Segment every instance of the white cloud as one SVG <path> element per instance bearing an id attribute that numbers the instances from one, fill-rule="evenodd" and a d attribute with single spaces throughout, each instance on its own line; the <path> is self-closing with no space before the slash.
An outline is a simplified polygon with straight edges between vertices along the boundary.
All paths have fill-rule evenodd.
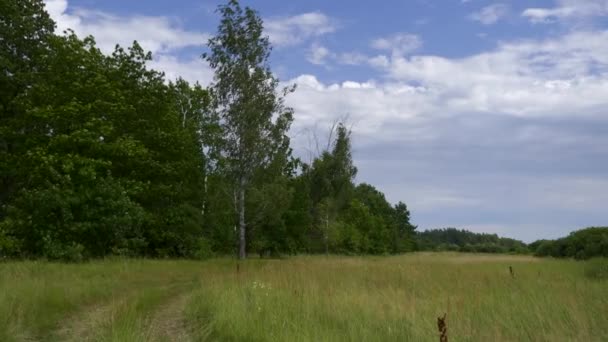
<path id="1" fill-rule="evenodd" d="M 371 65 L 375 67 L 383 67 L 388 66 L 389 62 L 388 57 L 381 55 L 373 57 L 357 52 L 344 52 L 340 53 L 334 52 L 323 46 L 315 42 L 311 46 L 306 56 L 307 60 L 313 64 L 320 65 L 326 65 L 331 62 L 344 65 Z M 375 49 L 380 50 L 384 50 L 391 53 L 393 57 L 405 55 L 413 52 L 422 46 L 422 41 L 419 36 L 413 34 L 403 33 L 397 33 L 389 36 L 375 39 L 371 41 L 370 46 Z"/>
<path id="2" fill-rule="evenodd" d="M 604 134 L 607 120 L 601 119 L 603 111 L 591 116 L 583 91 L 576 96 L 567 96 L 570 104 L 558 106 L 540 106 L 536 109 L 544 115 L 511 115 L 509 110 L 495 105 L 486 112 L 478 112 L 474 104 L 464 105 L 452 99 L 454 90 L 442 88 L 441 83 L 414 87 L 403 80 L 391 82 L 383 81 L 326 83 L 311 75 L 303 75 L 291 80 L 299 85 L 297 91 L 286 99 L 295 110 L 294 132 L 305 132 L 316 127 L 326 128 L 337 118 L 348 117 L 354 128 L 353 155 L 359 170 L 358 180 L 373 184 L 386 193 L 390 201 L 404 200 L 413 212 L 413 222 L 423 228 L 450 226 L 469 228 L 498 224 L 505 228 L 504 234 L 528 240 L 563 235 L 569 230 L 603 222 L 608 218 L 602 205 L 607 200 L 608 180 L 602 172 L 608 165 L 601 157 L 608 143 L 608 137 Z M 315 151 L 301 134 L 292 139 L 297 153 L 307 161 L 307 148 Z M 602 97 L 595 96 L 605 109 L 608 102 L 608 87 Z M 465 90 L 468 84 L 463 84 L 458 96 L 469 97 Z"/>
<path id="3" fill-rule="evenodd" d="M 136 39 L 144 49 L 153 53 L 154 60 L 148 64 L 152 67 L 165 72 L 169 80 L 181 77 L 191 82 L 199 81 L 203 85 L 210 83 L 213 77 L 212 72 L 207 64 L 198 58 L 188 59 L 179 59 L 175 54 L 179 49 L 191 46 L 205 46 L 209 35 L 205 33 L 184 30 L 175 22 L 167 17 L 157 16 L 134 16 L 122 17 L 107 13 L 91 10 L 79 9 L 68 11 L 68 0 L 45 0 L 46 9 L 57 24 L 57 29 L 61 32 L 68 29 L 72 29 L 80 36 L 90 35 L 94 36 L 98 47 L 105 53 L 111 53 L 117 44 L 128 48 Z"/>
<path id="4" fill-rule="evenodd" d="M 547 23 L 554 22 L 561 19 L 578 19 L 590 17 L 603 16 L 608 15 L 608 0 L 558 0 L 556 6 L 551 8 L 529 8 L 523 11 L 522 15 L 534 23 Z"/>
<path id="5" fill-rule="evenodd" d="M 354 52 L 350 52 L 348 53 L 342 53 L 337 55 L 336 59 L 338 63 L 346 65 L 360 65 L 367 62 L 369 58 L 365 55 L 360 53 Z"/>
<path id="6" fill-rule="evenodd" d="M 418 49 L 422 44 L 422 40 L 417 35 L 406 33 L 398 33 L 388 37 L 379 38 L 372 41 L 371 46 L 376 49 L 390 51 L 394 54 L 401 55 L 405 54 L 410 53 Z"/>
<path id="7" fill-rule="evenodd" d="M 385 96 L 377 99 L 372 96 L 369 100 L 380 101 L 379 106 L 383 103 L 395 103 L 386 99 L 391 97 L 390 88 L 400 85 L 416 84 L 427 91 L 407 95 L 416 97 L 415 103 L 424 104 L 424 107 L 448 113 L 469 112 L 501 113 L 520 116 L 535 115 L 556 115 L 586 111 L 597 111 L 608 103 L 608 31 L 572 32 L 561 37 L 542 40 L 525 40 L 501 43 L 494 50 L 458 59 L 423 55 L 405 56 L 394 53 L 390 55 L 367 56 L 355 53 L 347 54 L 334 53 L 324 47 L 314 46 L 310 56 L 312 61 L 324 64 L 330 61 L 342 64 L 364 64 L 378 69 L 389 82 L 380 83 L 379 89 L 387 90 Z M 397 103 L 418 114 L 417 108 L 410 103 Z M 387 42 L 377 40 L 374 46 L 388 48 Z M 344 94 L 339 101 L 346 100 Z"/>
<path id="8" fill-rule="evenodd" d="M 331 56 L 331 53 L 327 48 L 316 43 L 314 43 L 311 47 L 306 57 L 309 62 L 316 65 L 322 65 L 326 63 L 327 58 Z"/>
<path id="9" fill-rule="evenodd" d="M 363 64 L 368 63 L 368 56 L 357 52 L 335 53 L 331 51 L 327 48 L 317 43 L 313 43 L 309 49 L 306 55 L 306 59 L 311 63 L 317 65 L 326 65 L 332 62 L 344 65 L 359 65 Z"/>
<path id="10" fill-rule="evenodd" d="M 265 19 L 264 26 L 267 33 L 273 45 L 278 46 L 292 46 L 303 42 L 309 39 L 321 36 L 335 31 L 337 27 L 333 19 L 320 12 L 310 12 L 288 17 L 274 18 Z"/>
<path id="11" fill-rule="evenodd" d="M 136 39 L 144 49 L 156 53 L 164 53 L 190 46 L 203 46 L 207 41 L 209 35 L 204 33 L 188 31 L 182 28 L 175 22 L 169 18 L 160 16 L 138 16 L 122 17 L 107 13 L 92 10 L 78 9 L 74 11 L 68 12 L 68 0 L 45 0 L 46 7 L 51 16 L 57 23 L 57 30 L 62 31 L 70 28 L 80 35 L 93 35 L 100 49 L 107 53 L 112 52 L 116 44 L 123 46 L 130 46 Z"/>
<path id="12" fill-rule="evenodd" d="M 493 24 L 497 22 L 506 16 L 509 12 L 509 6 L 504 4 L 493 4 L 483 8 L 479 11 L 473 13 L 468 17 L 472 20 L 478 21 L 485 25 L 489 25 Z"/>
<path id="13" fill-rule="evenodd" d="M 287 98 L 287 102 L 296 109 L 297 115 L 296 125 L 300 128 L 308 127 L 319 122 L 323 125 L 331 122 L 334 118 L 348 115 L 350 120 L 357 123 L 356 130 L 361 133 L 375 134 L 385 122 L 395 119 L 403 120 L 432 111 L 433 101 L 432 100 L 433 94 L 428 94 L 426 89 L 401 83 L 379 84 L 372 80 L 365 82 L 346 81 L 341 83 L 325 84 L 312 75 L 302 75 L 287 82 L 298 84 L 298 90 Z"/>
<path id="14" fill-rule="evenodd" d="M 213 71 L 206 62 L 200 58 L 196 57 L 189 59 L 181 59 L 175 56 L 167 55 L 159 55 L 152 61 L 148 63 L 151 68 L 164 71 L 168 80 L 174 80 L 180 77 L 193 84 L 194 83 L 198 82 L 203 86 L 209 85 L 212 81 L 214 76 Z"/>
<path id="15" fill-rule="evenodd" d="M 608 31 L 572 33 L 560 38 L 541 41 L 524 41 L 501 44 L 496 50 L 471 56 L 463 59 L 451 59 L 435 56 L 392 57 L 388 65 L 384 69 L 392 79 L 407 82 L 417 82 L 439 93 L 443 106 L 449 107 L 450 111 L 478 111 L 497 112 L 521 115 L 541 114 L 548 115 L 569 110 L 578 111 L 605 105 L 608 92 Z"/>

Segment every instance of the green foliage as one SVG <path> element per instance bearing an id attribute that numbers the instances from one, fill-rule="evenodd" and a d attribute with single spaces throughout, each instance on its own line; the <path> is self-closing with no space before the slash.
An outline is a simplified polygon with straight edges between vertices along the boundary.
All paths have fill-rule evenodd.
<path id="1" fill-rule="evenodd" d="M 535 242 L 531 245 L 536 256 L 541 256 L 564 257 L 579 259 L 587 259 L 595 257 L 608 257 L 608 227 L 591 227 L 570 233 L 569 236 L 555 240 L 544 240 Z"/>
<path id="2" fill-rule="evenodd" d="M 23 135 L 32 132 L 19 130 L 21 121 L 26 110 L 23 105 L 23 101 L 28 88 L 35 83 L 40 71 L 44 68 L 45 60 L 49 50 L 49 41 L 53 38 L 54 28 L 54 23 L 44 9 L 44 4 L 42 0 L 15 0 L 13 1 L 0 1 L 0 175 L 0 221 L 5 215 L 8 204 L 20 187 L 19 176 L 24 170 L 20 168 L 18 157 L 27 151 L 28 147 L 24 144 Z"/>
<path id="3" fill-rule="evenodd" d="M 286 88 L 282 92 L 278 91 L 279 81 L 271 72 L 268 62 L 271 49 L 269 38 L 264 35 L 262 19 L 257 12 L 248 7 L 242 8 L 237 0 L 231 0 L 226 4 L 218 7 L 221 18 L 217 34 L 208 41 L 209 52 L 202 55 L 214 70 L 215 75 L 211 90 L 213 97 L 212 110 L 219 119 L 222 135 L 219 149 L 224 173 L 235 194 L 235 205 L 238 215 L 239 237 L 239 258 L 245 258 L 247 253 L 246 238 L 252 235 L 245 227 L 252 224 L 251 217 L 248 213 L 246 197 L 260 188 L 264 191 L 268 182 L 255 177 L 262 171 L 282 171 L 290 153 L 288 131 L 293 120 L 293 110 L 284 105 L 284 96 L 294 88 Z M 274 221 L 267 224 L 280 227 L 275 217 L 271 219 L 267 214 L 261 214 Z M 261 237 L 259 241 L 269 241 L 267 237 Z M 270 248 L 266 242 L 262 248 Z"/>
<path id="4" fill-rule="evenodd" d="M 525 243 L 513 239 L 500 237 L 495 234 L 477 233 L 464 230 L 459 230 L 455 228 L 445 228 L 418 232 L 416 236 L 417 247 L 419 250 L 436 251 L 456 251 L 474 253 L 501 253 L 524 254 L 528 253 L 529 251 Z"/>
<path id="5" fill-rule="evenodd" d="M 213 253 L 212 245 L 208 238 L 198 238 L 196 246 L 193 253 L 193 257 L 197 259 L 202 260 L 208 259 L 214 256 L 214 251 Z"/>
<path id="6" fill-rule="evenodd" d="M 209 53 L 203 56 L 215 70 L 215 80 L 209 90 L 182 80 L 166 81 L 164 74 L 146 67 L 152 57 L 136 41 L 130 48 L 117 47 L 111 55 L 102 54 L 92 37 L 80 38 L 70 31 L 57 35 L 41 0 L 0 1 L 0 203 L 0 257 L 20 257 L 75 261 L 111 255 L 206 258 L 214 254 L 233 254 L 238 241 L 241 257 L 248 252 L 277 256 L 286 253 L 314 252 L 387 254 L 411 251 L 415 247 L 408 209 L 403 203 L 391 207 L 382 193 L 368 184 L 355 185 L 356 168 L 352 160 L 351 133 L 343 122 L 333 126 L 331 145 L 308 166 L 293 157 L 287 133 L 293 120 L 293 110 L 284 104 L 284 97 L 295 88 L 279 89 L 279 82 L 269 68 L 270 43 L 265 34 L 259 13 L 232 0 L 218 8 L 222 17 L 217 33 L 209 42 Z"/>
<path id="7" fill-rule="evenodd" d="M 28 38 L 39 42 L 44 48 L 32 48 L 29 63 L 8 74 L 15 76 L 28 75 L 27 92 L 15 92 L 14 97 L 2 97 L 10 102 L 2 107 L 3 111 L 12 111 L 14 115 L 2 115 L 1 132 L 10 132 L 2 150 L 2 198 L 8 200 L 2 206 L 2 253 L 15 256 L 42 256 L 52 259 L 79 259 L 113 254 L 130 255 L 165 255 L 188 256 L 202 230 L 200 208 L 204 199 L 200 190 L 203 177 L 200 138 L 201 126 L 189 123 L 197 120 L 189 116 L 187 125 L 182 121 L 184 110 L 178 112 L 179 93 L 166 84 L 162 74 L 147 69 L 145 65 L 151 57 L 136 43 L 126 51 L 120 47 L 110 56 L 102 55 L 91 37 L 81 39 L 69 32 L 64 36 L 52 35 L 47 27 L 36 22 L 42 18 L 48 18 L 39 1 L 19 1 L 19 16 L 5 17 L 16 13 L 2 11 L 3 22 L 31 17 L 31 29 L 41 31 L 22 36 L 10 36 L 12 47 L 25 45 Z M 206 104 L 204 91 L 196 87 L 189 91 L 196 94 L 199 106 L 188 113 L 199 113 Z M 22 57 L 3 54 L 3 58 L 17 66 Z M 191 87 L 181 82 L 181 89 Z M 17 84 L 15 77 L 10 83 Z"/>

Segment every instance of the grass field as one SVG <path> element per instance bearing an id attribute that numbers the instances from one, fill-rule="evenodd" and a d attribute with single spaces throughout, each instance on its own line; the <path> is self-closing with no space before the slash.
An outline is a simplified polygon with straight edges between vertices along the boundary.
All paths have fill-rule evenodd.
<path id="1" fill-rule="evenodd" d="M 235 260 L 219 259 L 204 261 L 105 260 L 81 264 L 62 264 L 42 262 L 0 262 L 0 341 L 438 341 L 437 317 L 447 312 L 449 341 L 608 341 L 608 281 L 588 278 L 585 271 L 590 262 L 543 259 L 521 256 L 504 256 L 419 253 L 394 257 L 337 257 L 305 256 L 279 260 L 249 260 L 241 264 L 237 274 Z M 509 266 L 513 267 L 515 278 L 510 277 Z"/>

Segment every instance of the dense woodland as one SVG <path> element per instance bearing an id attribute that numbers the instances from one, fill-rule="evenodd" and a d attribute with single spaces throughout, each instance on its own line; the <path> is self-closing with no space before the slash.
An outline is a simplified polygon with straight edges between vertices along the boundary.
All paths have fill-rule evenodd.
<path id="1" fill-rule="evenodd" d="M 476 233 L 465 230 L 453 228 L 438 229 L 416 232 L 414 241 L 416 250 L 427 251 L 448 251 L 484 253 L 532 254 L 543 257 L 548 256 L 559 258 L 566 258 L 587 259 L 595 257 L 608 257 L 608 227 L 591 227 L 572 232 L 568 236 L 554 240 L 538 240 L 528 244 L 521 241 L 497 236 L 496 234 Z"/>
<path id="2" fill-rule="evenodd" d="M 563 257 L 581 259 L 588 259 L 594 257 L 608 257 L 608 227 L 591 227 L 570 233 L 568 236 L 555 240 L 539 240 L 534 242 L 529 245 L 529 249 L 537 256 L 542 256 Z"/>
<path id="3" fill-rule="evenodd" d="M 265 256 L 300 253 L 387 254 L 419 250 L 455 250 L 473 252 L 527 252 L 525 244 L 515 240 L 449 229 L 416 233 L 405 203 L 389 204 L 383 193 L 368 184 L 355 184 L 356 169 L 351 154 L 351 133 L 346 123 L 340 121 L 330 128 L 330 143 L 307 164 L 293 155 L 288 132 L 296 114 L 283 101 L 295 87 L 282 88 L 269 67 L 271 46 L 258 13 L 232 0 L 217 9 L 221 19 L 216 35 L 209 40 L 201 56 L 215 71 L 214 82 L 207 88 L 178 79 L 168 81 L 163 73 L 146 67 L 152 57 L 135 42 L 128 48 L 118 46 L 110 56 L 101 52 L 92 37 L 79 37 L 73 32 L 55 32 L 55 24 L 45 11 L 42 0 L 0 1 L 0 257 L 42 257 L 50 259 L 77 260 L 111 255 L 203 258 L 212 255 L 236 254 L 242 258 L 253 253 Z M 579 236 L 532 245 L 538 255 L 571 256 L 607 254 L 605 229 L 596 233 L 603 239 L 598 250 L 563 246 L 579 245 Z"/>
<path id="4" fill-rule="evenodd" d="M 417 249 L 427 251 L 453 251 L 468 252 L 491 253 L 513 253 L 522 254 L 530 252 L 525 243 L 513 239 L 500 237 L 495 234 L 480 233 L 476 233 L 465 230 L 461 230 L 454 228 L 439 229 L 418 232 L 416 236 Z"/>
<path id="5" fill-rule="evenodd" d="M 282 101 L 294 88 L 281 89 L 268 64 L 271 48 L 258 13 L 233 1 L 217 8 L 222 20 L 202 57 L 215 69 L 215 79 L 209 89 L 180 79 L 168 81 L 163 74 L 145 66 L 152 57 L 136 43 L 126 49 L 118 46 L 110 56 L 97 49 L 94 37 L 77 37 L 74 32 L 58 33 L 41 0 L 0 1 L 0 255 L 11 257 L 45 257 L 51 259 L 76 259 L 114 255 L 166 257 L 204 257 L 211 254 L 256 253 L 267 256 L 282 253 L 397 253 L 413 250 L 413 227 L 409 221 L 409 211 L 403 202 L 392 207 L 381 192 L 370 185 L 353 183 L 357 170 L 351 158 L 351 132 L 343 122 L 332 127 L 332 143 L 307 165 L 292 155 L 288 133 L 295 114 Z"/>

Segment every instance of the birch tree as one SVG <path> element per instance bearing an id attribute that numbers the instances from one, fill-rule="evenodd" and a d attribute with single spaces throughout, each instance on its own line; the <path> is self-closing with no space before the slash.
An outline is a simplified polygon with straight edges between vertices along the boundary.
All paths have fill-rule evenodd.
<path id="1" fill-rule="evenodd" d="M 289 144 L 287 133 L 293 119 L 293 110 L 284 104 L 284 97 L 295 88 L 279 89 L 279 81 L 271 72 L 268 59 L 271 51 L 269 39 L 264 33 L 262 20 L 257 12 L 248 7 L 242 8 L 237 0 L 231 0 L 225 5 L 219 5 L 218 11 L 222 17 L 216 35 L 209 40 L 208 45 L 210 51 L 202 56 L 215 71 L 214 81 L 210 88 L 213 100 L 213 108 L 217 112 L 223 132 L 222 157 L 227 174 L 234 187 L 235 207 L 238 214 L 238 231 L 239 259 L 246 258 L 246 224 L 245 207 L 247 191 L 254 174 L 272 161 L 275 155 L 282 153 Z"/>

